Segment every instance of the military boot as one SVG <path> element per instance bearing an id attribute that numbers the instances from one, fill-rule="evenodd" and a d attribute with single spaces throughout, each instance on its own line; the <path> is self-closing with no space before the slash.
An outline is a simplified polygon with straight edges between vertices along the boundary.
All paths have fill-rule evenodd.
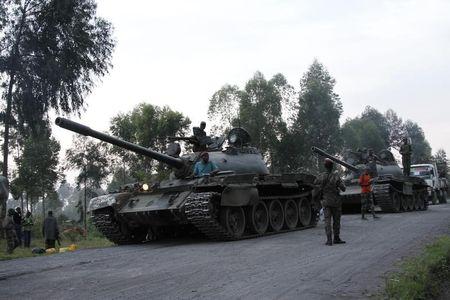
<path id="1" fill-rule="evenodd" d="M 346 243 L 345 241 L 341 240 L 339 236 L 335 236 L 334 239 L 333 243 L 336 244 L 342 244 Z"/>
<path id="2" fill-rule="evenodd" d="M 325 245 L 330 246 L 332 246 L 332 242 L 331 235 L 327 235 L 327 240 L 325 244 Z"/>

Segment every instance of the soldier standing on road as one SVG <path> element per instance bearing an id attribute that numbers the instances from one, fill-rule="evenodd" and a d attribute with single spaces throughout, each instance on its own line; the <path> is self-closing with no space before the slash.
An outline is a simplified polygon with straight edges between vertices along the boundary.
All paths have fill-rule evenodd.
<path id="1" fill-rule="evenodd" d="M 6 250 L 8 254 L 12 254 L 14 249 L 19 245 L 18 241 L 15 228 L 15 224 L 13 220 L 15 213 L 14 209 L 9 209 L 7 215 L 4 219 L 2 225 L 5 231 L 5 233 L 7 244 L 7 250 Z"/>
<path id="2" fill-rule="evenodd" d="M 54 216 L 53 218 L 53 213 L 52 211 L 48 211 L 48 216 L 45 218 L 43 226 L 42 231 L 45 241 L 45 245 L 46 249 L 53 248 L 55 248 L 55 242 L 59 237 L 59 231 L 56 218 Z"/>
<path id="3" fill-rule="evenodd" d="M 327 172 L 322 173 L 316 180 L 314 184 L 320 188 L 322 192 L 322 205 L 324 209 L 325 226 L 325 230 L 327 237 L 326 245 L 332 246 L 333 243 L 338 244 L 342 244 L 346 242 L 340 239 L 340 222 L 342 210 L 342 204 L 338 190 L 345 191 L 345 186 L 338 174 L 333 172 L 332 173 L 334 163 L 329 159 L 325 159 L 324 165 Z M 331 226 L 331 218 L 333 218 L 333 232 Z M 332 232 L 334 234 L 334 238 L 332 241 Z"/>
<path id="4" fill-rule="evenodd" d="M 406 137 L 403 138 L 403 143 L 400 148 L 400 151 L 399 151 L 402 156 L 403 174 L 406 176 L 410 176 L 411 157 L 412 149 L 411 145 L 408 142 L 408 138 Z"/>
<path id="5" fill-rule="evenodd" d="M 372 180 L 373 180 L 370 174 L 369 173 L 369 168 L 366 168 L 359 178 L 359 183 L 361 187 L 361 218 L 364 220 L 368 220 L 365 216 L 366 211 L 370 208 L 373 218 L 378 218 L 375 213 L 374 205 L 372 195 Z"/>

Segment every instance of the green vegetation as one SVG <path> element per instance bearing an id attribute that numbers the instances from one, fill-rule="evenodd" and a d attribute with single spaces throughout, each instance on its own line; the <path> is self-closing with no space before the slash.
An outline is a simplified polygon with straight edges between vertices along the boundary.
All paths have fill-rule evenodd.
<path id="1" fill-rule="evenodd" d="M 436 299 L 442 289 L 442 285 L 450 280 L 450 236 L 444 236 L 431 245 L 427 246 L 424 252 L 419 256 L 406 261 L 402 266 L 402 271 L 391 276 L 387 281 L 386 291 L 387 295 L 390 299 Z"/>

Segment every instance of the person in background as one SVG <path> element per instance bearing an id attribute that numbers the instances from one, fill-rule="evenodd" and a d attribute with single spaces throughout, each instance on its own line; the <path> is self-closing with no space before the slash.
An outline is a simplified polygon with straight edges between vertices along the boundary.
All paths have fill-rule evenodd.
<path id="1" fill-rule="evenodd" d="M 19 246 L 22 246 L 22 223 L 23 219 L 22 212 L 20 207 L 16 207 L 14 217 L 13 215 L 13 219 L 15 226 L 16 235 L 19 242 Z"/>
<path id="2" fill-rule="evenodd" d="M 59 237 L 59 231 L 56 218 L 53 216 L 53 212 L 52 211 L 48 211 L 48 215 L 45 219 L 43 225 L 42 231 L 45 241 L 45 245 L 46 249 L 53 248 L 55 248 L 55 242 Z"/>
<path id="3" fill-rule="evenodd" d="M 24 243 L 24 247 L 30 248 L 31 240 L 31 232 L 34 225 L 34 224 L 31 212 L 27 211 L 26 215 L 23 222 L 23 231 Z"/>
<path id="4" fill-rule="evenodd" d="M 9 209 L 7 215 L 4 219 L 2 225 L 5 232 L 5 235 L 7 243 L 7 247 L 6 251 L 8 254 L 12 254 L 14 249 L 18 246 L 18 242 L 15 228 L 15 224 L 13 218 L 16 212 L 15 212 L 13 208 Z"/>
<path id="5" fill-rule="evenodd" d="M 364 170 L 363 174 L 360 175 L 359 179 L 359 183 L 361 187 L 361 217 L 364 221 L 368 219 L 364 216 L 367 212 L 370 208 L 373 218 L 378 218 L 378 216 L 376 216 L 375 211 L 374 204 L 372 196 L 372 180 L 373 180 L 369 172 L 369 167 L 368 167 Z"/>

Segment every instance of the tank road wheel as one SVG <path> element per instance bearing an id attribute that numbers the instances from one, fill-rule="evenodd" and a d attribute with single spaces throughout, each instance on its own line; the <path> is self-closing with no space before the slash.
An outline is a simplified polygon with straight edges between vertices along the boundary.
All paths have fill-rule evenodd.
<path id="1" fill-rule="evenodd" d="M 448 203 L 447 202 L 447 195 L 446 191 L 440 191 L 439 203 L 442 204 Z"/>
<path id="2" fill-rule="evenodd" d="M 408 200 L 406 195 L 399 195 L 400 201 L 401 201 L 400 210 L 403 211 L 407 211 L 408 209 Z"/>
<path id="3" fill-rule="evenodd" d="M 298 207 L 299 209 L 299 221 L 302 226 L 306 226 L 310 225 L 312 217 L 312 213 L 311 206 L 309 199 L 305 198 L 301 199 L 300 199 Z"/>
<path id="4" fill-rule="evenodd" d="M 413 210 L 417 211 L 418 209 L 419 211 L 419 204 L 420 198 L 418 193 L 413 193 L 412 198 L 413 196 Z"/>
<path id="5" fill-rule="evenodd" d="M 285 202 L 284 206 L 285 218 L 285 223 L 287 228 L 292 230 L 296 228 L 298 223 L 299 218 L 299 214 L 298 207 L 295 201 L 291 199 L 290 199 Z"/>
<path id="6" fill-rule="evenodd" d="M 391 195 L 392 206 L 393 212 L 399 212 L 401 207 L 401 202 L 402 198 L 400 194 L 399 193 L 394 191 Z"/>
<path id="7" fill-rule="evenodd" d="M 222 226 L 224 227 L 228 234 L 235 238 L 239 238 L 243 235 L 245 228 L 246 220 L 244 211 L 242 207 L 224 207 L 220 213 L 220 218 Z"/>
<path id="8" fill-rule="evenodd" d="M 267 230 L 269 223 L 269 219 L 268 210 L 266 204 L 262 201 L 260 201 L 250 208 L 250 219 L 251 221 L 249 225 L 252 232 L 259 234 L 264 234 Z"/>
<path id="9" fill-rule="evenodd" d="M 278 200 L 272 200 L 269 205 L 269 220 L 270 226 L 274 232 L 277 232 L 281 230 L 283 226 L 284 222 L 284 214 L 282 205 L 280 201 Z"/>
<path id="10" fill-rule="evenodd" d="M 414 210 L 414 199 L 412 195 L 407 195 L 406 197 L 407 201 L 407 205 L 408 211 L 410 211 Z"/>

